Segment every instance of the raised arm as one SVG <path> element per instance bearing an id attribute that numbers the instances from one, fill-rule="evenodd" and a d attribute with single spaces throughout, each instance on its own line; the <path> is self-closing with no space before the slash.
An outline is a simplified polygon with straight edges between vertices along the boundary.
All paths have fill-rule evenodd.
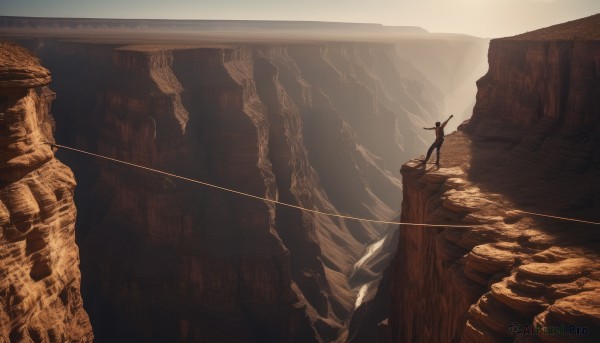
<path id="1" fill-rule="evenodd" d="M 450 115 L 448 119 L 444 122 L 441 124 L 441 126 L 443 129 L 452 117 L 453 119 L 453 115 Z"/>

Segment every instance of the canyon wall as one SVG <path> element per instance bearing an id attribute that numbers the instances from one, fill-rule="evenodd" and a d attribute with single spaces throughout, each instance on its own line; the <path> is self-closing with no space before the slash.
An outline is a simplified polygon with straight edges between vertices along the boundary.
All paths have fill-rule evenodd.
<path id="1" fill-rule="evenodd" d="M 590 17 L 514 37 L 492 40 L 489 51 L 489 72 L 477 82 L 478 91 L 472 119 L 461 126 L 459 131 L 448 136 L 442 150 L 441 167 L 435 167 L 412 160 L 401 167 L 404 197 L 401 220 L 418 223 L 476 225 L 470 227 L 444 228 L 401 226 L 398 248 L 392 264 L 391 290 L 392 308 L 388 323 L 380 326 L 391 332 L 390 341 L 466 342 L 501 341 L 510 340 L 544 342 L 593 342 L 600 338 L 600 232 L 592 222 L 600 222 L 600 203 L 597 195 L 600 190 L 600 44 L 600 14 Z M 587 223 L 539 216 L 534 213 L 586 220 Z"/>
<path id="2" fill-rule="evenodd" d="M 393 174 L 404 160 L 425 148 L 431 137 L 420 128 L 440 119 L 447 94 L 408 60 L 400 57 L 401 44 L 327 42 L 266 44 L 127 44 L 76 39 L 24 39 L 18 40 L 37 52 L 53 72 L 58 97 L 53 108 L 60 143 L 299 206 L 369 218 L 391 219 L 401 199 L 401 184 Z M 372 293 L 393 248 L 390 229 L 385 226 L 318 216 L 106 162 L 89 159 L 64 151 L 61 156 L 78 174 L 77 204 L 80 212 L 77 231 L 82 250 L 83 294 L 97 341 L 235 341 L 254 342 L 277 341 L 312 342 L 346 341 L 348 321 L 357 306 Z M 486 42 L 469 37 L 459 37 L 447 49 L 478 64 Z M 455 70 L 446 70 L 455 80 L 474 78 L 472 73 L 457 75 Z"/>
<path id="3" fill-rule="evenodd" d="M 55 158 L 50 145 L 44 142 L 53 142 L 53 120 L 49 113 L 50 104 L 54 98 L 54 93 L 47 86 L 51 79 L 50 74 L 31 53 L 21 47 L 1 41 L 0 46 L 0 289 L 0 342 L 93 342 L 92 328 L 83 306 L 80 290 L 79 252 L 75 240 L 75 228 L 76 210 L 73 198 L 75 180 L 71 170 Z"/>
<path id="4" fill-rule="evenodd" d="M 97 105 L 87 113 L 70 111 L 71 116 L 82 113 L 80 130 L 63 140 L 99 153 L 265 197 L 305 207 L 372 218 L 389 218 L 394 215 L 388 204 L 400 203 L 401 187 L 389 170 L 404 154 L 395 141 L 406 140 L 405 149 L 415 150 L 420 144 L 414 124 L 408 126 L 399 119 L 407 113 L 389 110 L 400 103 L 388 93 L 408 82 L 397 76 L 383 81 L 376 77 L 395 72 L 390 48 L 352 45 L 320 46 L 205 48 L 167 50 L 141 46 L 119 47 L 110 54 L 109 74 L 91 74 L 107 86 L 98 93 Z M 316 216 L 173 180 L 105 163 L 95 165 L 80 174 L 92 174 L 97 167 L 97 179 L 90 179 L 85 221 L 89 226 L 82 228 L 84 283 L 90 299 L 88 306 L 99 340 L 150 339 L 158 341 L 174 337 L 192 341 L 325 341 L 344 340 L 344 324 L 355 307 L 354 287 L 378 277 L 364 265 L 361 273 L 353 273 L 366 244 L 381 238 L 386 232 L 384 227 Z M 424 81 L 422 85 L 432 89 L 424 94 L 416 86 L 405 92 L 403 106 L 425 109 L 432 117 L 441 105 L 433 98 L 421 99 L 436 91 Z"/>

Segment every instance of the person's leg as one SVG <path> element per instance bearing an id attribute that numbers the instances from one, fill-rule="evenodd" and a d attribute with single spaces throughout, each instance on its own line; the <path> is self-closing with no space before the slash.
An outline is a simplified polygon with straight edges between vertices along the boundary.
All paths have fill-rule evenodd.
<path id="1" fill-rule="evenodd" d="M 435 147 L 437 142 L 434 142 L 430 147 L 427 152 L 426 158 L 421 162 L 426 163 L 429 159 Z"/>
<path id="2" fill-rule="evenodd" d="M 438 164 L 439 166 L 440 150 L 442 145 L 444 141 L 444 139 L 442 139 L 438 141 L 440 142 L 436 142 L 437 157 L 436 164 Z"/>

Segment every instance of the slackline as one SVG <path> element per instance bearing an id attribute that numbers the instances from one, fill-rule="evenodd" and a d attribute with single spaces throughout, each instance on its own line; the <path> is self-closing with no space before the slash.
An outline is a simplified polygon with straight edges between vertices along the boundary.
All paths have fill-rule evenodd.
<path id="1" fill-rule="evenodd" d="M 117 163 L 136 168 L 194 183 L 227 192 L 291 208 L 306 212 L 333 217 L 358 221 L 383 224 L 420 226 L 429 227 L 442 227 L 465 228 L 481 227 L 487 225 L 469 225 L 447 224 L 438 224 L 416 223 L 389 221 L 363 218 L 346 215 L 324 212 L 271 199 L 216 185 L 206 182 L 178 175 L 160 170 L 129 162 L 75 148 L 55 143 L 44 142 L 44 144 L 48 144 L 55 147 L 61 148 Z M 564 217 L 555 216 L 544 214 L 513 209 L 513 211 L 531 215 L 581 223 L 596 225 L 600 225 L 600 223 L 589 221 Z"/>

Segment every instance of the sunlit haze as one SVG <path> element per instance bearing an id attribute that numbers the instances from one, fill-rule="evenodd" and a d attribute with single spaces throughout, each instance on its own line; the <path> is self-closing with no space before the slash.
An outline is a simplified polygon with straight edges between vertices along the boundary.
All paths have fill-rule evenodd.
<path id="1" fill-rule="evenodd" d="M 67 0 L 1 0 L 0 5 L 0 15 L 9 16 L 111 18 L 199 19 L 331 21 L 336 22 L 380 23 L 385 25 L 418 26 L 432 32 L 462 33 L 484 37 L 508 36 L 587 16 L 600 12 L 600 1 L 596 0 L 375 0 L 368 1 L 360 0 L 314 0 L 292 1 L 270 0 L 174 0 L 170 1 L 154 0 L 115 0 L 93 1 Z"/>

